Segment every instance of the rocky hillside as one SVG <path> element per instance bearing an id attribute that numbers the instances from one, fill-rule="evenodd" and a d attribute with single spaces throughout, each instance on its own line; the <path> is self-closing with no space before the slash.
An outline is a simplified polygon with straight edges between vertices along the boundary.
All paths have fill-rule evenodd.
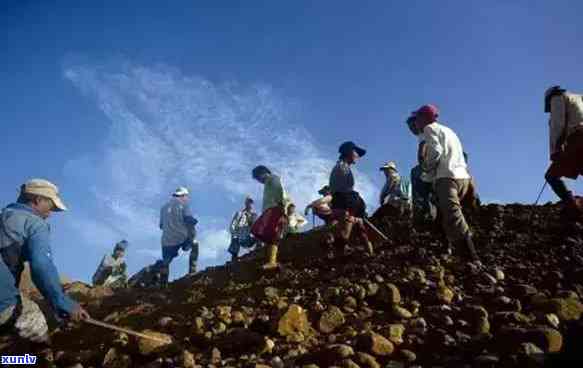
<path id="1" fill-rule="evenodd" d="M 370 259 L 357 244 L 346 256 L 329 258 L 319 244 L 326 229 L 318 229 L 287 240 L 281 247 L 282 269 L 278 272 L 261 272 L 256 254 L 251 254 L 238 264 L 209 269 L 195 277 L 178 280 L 167 291 L 149 290 L 128 290 L 115 294 L 103 289 L 91 289 L 79 283 L 68 285 L 69 292 L 85 303 L 94 318 L 169 339 L 169 344 L 153 343 L 88 325 L 63 327 L 54 333 L 53 357 L 57 367 L 198 367 L 415 367 L 524 367 L 548 364 L 565 366 L 567 360 L 583 354 L 575 350 L 582 344 L 583 282 L 583 234 L 580 227 L 562 224 L 555 206 L 489 205 L 471 219 L 486 272 L 458 262 L 450 254 L 433 228 L 412 230 L 407 224 L 386 217 L 372 219 L 390 237 L 390 241 L 377 244 L 377 254 Z"/>

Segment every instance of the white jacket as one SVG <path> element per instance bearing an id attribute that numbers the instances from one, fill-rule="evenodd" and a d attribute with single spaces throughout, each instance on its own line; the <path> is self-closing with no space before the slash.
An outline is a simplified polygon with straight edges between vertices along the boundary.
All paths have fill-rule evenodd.
<path id="1" fill-rule="evenodd" d="M 463 147 L 458 137 L 453 130 L 436 122 L 426 126 L 423 131 L 423 136 L 426 143 L 426 148 L 422 165 L 424 171 L 431 173 L 434 179 L 446 178 L 459 179 L 471 179 L 463 154 Z"/>
<path id="2" fill-rule="evenodd" d="M 550 128 L 550 154 L 557 153 L 569 135 L 576 129 L 583 126 L 583 96 L 567 92 L 562 95 L 554 96 L 551 100 L 551 114 L 549 122 Z"/>

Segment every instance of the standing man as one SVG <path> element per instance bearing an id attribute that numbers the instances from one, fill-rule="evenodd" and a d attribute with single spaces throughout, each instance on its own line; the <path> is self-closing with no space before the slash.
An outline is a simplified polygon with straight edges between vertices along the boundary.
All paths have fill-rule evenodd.
<path id="1" fill-rule="evenodd" d="M 277 258 L 279 241 L 281 238 L 286 227 L 286 219 L 287 207 L 291 202 L 280 177 L 272 173 L 266 166 L 261 165 L 256 167 L 252 171 L 252 176 L 255 180 L 264 185 L 262 211 L 262 216 L 265 215 L 267 210 L 275 211 L 276 217 L 271 225 L 276 226 L 279 231 L 278 238 L 266 246 L 266 262 L 262 268 L 268 270 L 278 268 Z"/>
<path id="2" fill-rule="evenodd" d="M 396 209 L 399 216 L 409 216 L 411 209 L 411 185 L 409 181 L 406 177 L 402 177 L 399 173 L 395 162 L 390 161 L 378 169 L 383 172 L 386 178 L 386 181 L 381 191 L 380 198 L 380 207 L 387 205 Z"/>
<path id="3" fill-rule="evenodd" d="M 335 238 L 336 246 L 344 251 L 350 240 L 353 227 L 356 226 L 358 234 L 364 243 L 369 254 L 373 256 L 374 252 L 373 247 L 367 235 L 363 220 L 366 216 L 366 204 L 358 192 L 354 190 L 355 180 L 351 168 L 358 160 L 366 154 L 366 150 L 358 146 L 353 142 L 349 141 L 341 144 L 338 151 L 340 155 L 337 163 L 330 175 L 330 180 L 329 184 L 332 195 L 331 207 L 333 212 L 333 217 L 339 221 L 338 233 Z"/>
<path id="4" fill-rule="evenodd" d="M 458 137 L 453 130 L 436 122 L 439 114 L 437 107 L 430 105 L 423 105 L 416 113 L 416 127 L 423 133 L 426 144 L 422 165 L 423 171 L 430 174 L 434 179 L 434 187 L 444 230 L 450 243 L 455 246 L 459 256 L 481 264 L 474 245 L 472 235 L 463 213 L 461 203 L 468 194 L 471 186 L 471 178 L 464 158 L 462 145 Z"/>
<path id="5" fill-rule="evenodd" d="M 566 177 L 574 180 L 583 173 L 583 96 L 569 92 L 559 86 L 554 86 L 545 91 L 545 112 L 550 113 L 550 158 L 552 162 L 546 173 L 545 178 L 555 193 L 561 200 L 564 206 L 564 214 L 571 220 L 583 220 L 583 200 L 579 197 L 575 197 L 572 191 L 569 191 L 565 183 L 561 178 Z"/>
<path id="6" fill-rule="evenodd" d="M 163 231 L 161 240 L 162 248 L 162 259 L 163 263 L 160 272 L 161 287 L 166 288 L 168 284 L 169 272 L 169 266 L 173 259 L 178 256 L 180 248 L 184 251 L 191 251 L 189 270 L 191 273 L 196 271 L 196 262 L 198 255 L 198 242 L 195 241 L 196 233 L 195 227 L 198 222 L 193 216 L 189 204 L 189 192 L 187 188 L 183 187 L 179 187 L 173 194 L 169 202 L 162 207 L 160 214 L 160 229 Z"/>
<path id="7" fill-rule="evenodd" d="M 237 211 L 234 216 L 230 225 L 231 243 L 228 250 L 232 257 L 232 261 L 234 262 L 238 259 L 238 255 L 241 247 L 248 249 L 254 246 L 255 240 L 251 235 L 251 227 L 257 218 L 257 215 L 253 208 L 254 200 L 250 197 L 246 197 L 244 207 L 241 211 Z"/>
<path id="8" fill-rule="evenodd" d="M 70 299 L 63 291 L 58 272 L 53 262 L 50 240 L 50 227 L 47 221 L 52 212 L 64 211 L 67 209 L 60 197 L 58 187 L 45 179 L 32 179 L 21 186 L 18 201 L 3 208 L 0 219 L 0 335 L 13 333 L 26 342 L 45 344 L 49 342 L 47 322 L 38 305 L 20 294 L 18 288 L 22 271 L 24 267 L 24 262 L 29 262 L 33 281 L 58 318 L 68 318 L 74 321 L 81 321 L 89 318 L 89 314 L 77 303 Z"/>
<path id="9" fill-rule="evenodd" d="M 92 278 L 93 284 L 109 287 L 113 289 L 118 288 L 123 288 L 127 286 L 127 268 L 124 256 L 128 243 L 126 240 L 122 240 L 115 245 L 112 254 L 107 254 L 104 256 Z"/>

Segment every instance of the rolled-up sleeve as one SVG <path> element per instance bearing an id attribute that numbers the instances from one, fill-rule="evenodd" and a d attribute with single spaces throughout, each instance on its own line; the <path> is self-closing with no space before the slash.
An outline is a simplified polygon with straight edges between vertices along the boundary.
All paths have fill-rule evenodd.
<path id="1" fill-rule="evenodd" d="M 26 244 L 25 255 L 30 264 L 32 280 L 43 296 L 51 305 L 59 317 L 68 317 L 76 306 L 77 304 L 65 294 L 62 287 L 57 269 L 52 260 L 50 241 L 50 234 L 48 224 L 41 224 L 34 229 Z"/>
<path id="2" fill-rule="evenodd" d="M 567 137 L 562 137 L 565 131 L 566 117 L 565 109 L 566 109 L 564 98 L 561 96 L 554 96 L 551 100 L 551 114 L 549 122 L 550 130 L 550 153 L 551 155 L 559 151 L 562 141 Z"/>
<path id="3" fill-rule="evenodd" d="M 429 172 L 435 169 L 438 165 L 443 153 L 443 148 L 439 141 L 438 133 L 429 125 L 424 130 L 425 143 L 423 159 L 422 165 L 424 172 Z"/>

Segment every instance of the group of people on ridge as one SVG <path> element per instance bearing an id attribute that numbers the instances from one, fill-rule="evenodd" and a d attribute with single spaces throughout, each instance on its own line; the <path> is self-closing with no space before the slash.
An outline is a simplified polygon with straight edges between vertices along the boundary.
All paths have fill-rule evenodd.
<path id="1" fill-rule="evenodd" d="M 44 179 L 32 179 L 22 185 L 16 202 L 5 207 L 0 214 L 0 337 L 17 336 L 20 340 L 41 344 L 48 344 L 48 328 L 45 317 L 37 304 L 20 293 L 19 284 L 25 261 L 29 263 L 33 282 L 50 306 L 58 320 L 82 321 L 91 318 L 85 309 L 65 294 L 52 258 L 49 219 L 51 212 L 67 211 L 56 185 Z M 439 122 L 439 111 L 434 105 L 423 105 L 407 119 L 408 128 L 418 139 L 418 164 L 411 171 L 410 180 L 399 173 L 395 162 L 388 162 L 380 168 L 388 179 L 379 198 L 381 206 L 389 206 L 402 216 L 438 218 L 447 238 L 460 258 L 482 266 L 464 212 L 479 205 L 475 183 L 468 169 L 467 159 L 460 140 L 453 130 Z M 546 180 L 561 201 L 563 213 L 569 220 L 583 221 L 583 200 L 568 190 L 562 177 L 575 179 L 583 173 L 583 97 L 555 86 L 545 91 L 544 102 L 545 112 L 550 113 L 550 166 L 545 175 Z M 234 215 L 230 225 L 232 240 L 228 250 L 236 261 L 241 248 L 249 248 L 260 242 L 265 243 L 266 255 L 265 270 L 278 268 L 277 258 L 279 242 L 284 235 L 295 232 L 306 222 L 296 212 L 280 178 L 263 165 L 252 169 L 252 177 L 264 186 L 262 213 L 259 217 L 254 211 L 252 198 L 245 199 L 245 207 Z M 368 236 L 366 204 L 356 189 L 352 167 L 366 154 L 366 150 L 352 142 L 345 142 L 339 148 L 339 158 L 330 175 L 329 183 L 319 191 L 321 197 L 305 207 L 306 216 L 311 211 L 327 224 L 333 224 L 335 230 L 328 238 L 330 244 L 343 252 L 354 233 L 370 255 L 374 254 L 373 245 Z M 189 191 L 180 187 L 160 211 L 160 228 L 162 232 L 162 258 L 156 265 L 161 286 L 167 284 L 170 263 L 181 251 L 190 251 L 190 273 L 196 272 L 198 245 L 196 238 L 196 221 L 189 207 Z M 124 255 L 129 242 L 119 241 L 111 254 L 104 257 L 93 277 L 93 283 L 117 286 L 132 284 L 132 279 L 127 279 Z M 267 232 L 256 224 L 274 225 L 275 235 L 261 239 Z M 269 215 L 270 221 L 263 221 Z"/>

